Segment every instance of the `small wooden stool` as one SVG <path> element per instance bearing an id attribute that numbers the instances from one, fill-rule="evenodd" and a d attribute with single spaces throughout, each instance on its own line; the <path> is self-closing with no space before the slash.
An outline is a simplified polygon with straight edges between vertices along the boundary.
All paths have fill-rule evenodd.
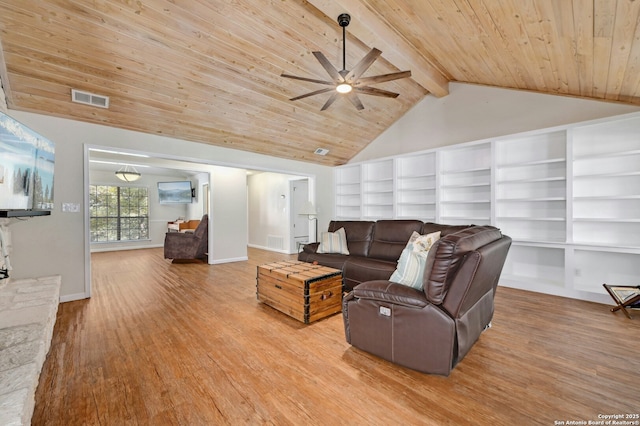
<path id="1" fill-rule="evenodd" d="M 620 286 L 603 284 L 604 288 L 610 295 L 615 302 L 617 306 L 610 309 L 612 313 L 620 310 L 630 319 L 632 318 L 626 308 L 631 308 L 640 307 L 640 286 Z"/>

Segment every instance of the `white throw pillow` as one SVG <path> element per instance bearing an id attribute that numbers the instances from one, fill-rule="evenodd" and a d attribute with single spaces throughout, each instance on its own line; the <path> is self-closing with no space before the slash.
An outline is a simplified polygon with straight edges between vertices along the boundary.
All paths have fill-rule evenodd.
<path id="1" fill-rule="evenodd" d="M 423 290 L 423 280 L 427 256 L 430 248 L 440 237 L 440 230 L 431 234 L 421 235 L 416 232 L 413 233 L 408 242 L 399 259 L 397 268 L 390 278 L 390 281 L 401 284 L 406 285 L 419 290 Z"/>
<path id="2" fill-rule="evenodd" d="M 317 253 L 331 253 L 349 255 L 347 244 L 345 228 L 341 228 L 334 232 L 323 232 L 321 237 L 321 241 L 317 251 Z"/>

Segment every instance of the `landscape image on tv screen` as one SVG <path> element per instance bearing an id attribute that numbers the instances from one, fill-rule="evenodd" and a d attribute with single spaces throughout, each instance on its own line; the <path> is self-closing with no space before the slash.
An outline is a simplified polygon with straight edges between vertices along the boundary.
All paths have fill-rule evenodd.
<path id="1" fill-rule="evenodd" d="M 5 114 L 0 112 L 0 209 L 15 210 L 51 210 L 53 206 L 53 192 L 55 148 L 53 143 Z"/>
<path id="2" fill-rule="evenodd" d="M 158 182 L 158 189 L 159 203 L 162 204 L 185 203 L 192 203 L 192 187 L 190 181 L 177 181 L 175 182 Z"/>

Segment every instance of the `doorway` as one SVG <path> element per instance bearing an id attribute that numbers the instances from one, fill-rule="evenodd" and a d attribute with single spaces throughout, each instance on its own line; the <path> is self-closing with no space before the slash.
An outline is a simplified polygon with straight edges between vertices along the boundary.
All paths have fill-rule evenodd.
<path id="1" fill-rule="evenodd" d="M 290 234 L 291 238 L 290 243 L 290 247 L 297 250 L 300 244 L 308 242 L 315 241 L 315 227 L 312 227 L 314 221 L 310 221 L 308 215 L 299 214 L 303 208 L 309 201 L 309 184 L 308 179 L 302 179 L 300 180 L 294 180 L 290 181 L 290 199 L 291 225 Z"/>

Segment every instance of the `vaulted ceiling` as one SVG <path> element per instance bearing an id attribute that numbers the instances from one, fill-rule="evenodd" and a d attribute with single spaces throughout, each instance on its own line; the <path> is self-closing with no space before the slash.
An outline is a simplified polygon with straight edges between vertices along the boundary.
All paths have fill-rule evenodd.
<path id="1" fill-rule="evenodd" d="M 449 82 L 461 82 L 628 103 L 640 105 L 640 0 L 220 0 L 0 0 L 0 75 L 9 108 L 73 119 L 276 156 L 328 165 L 344 164 L 427 95 L 447 97 Z M 401 94 L 396 98 L 359 95 L 365 109 L 357 110 L 348 100 L 339 98 L 327 111 L 319 111 L 330 95 L 326 93 L 294 101 L 288 99 L 326 86 L 281 77 L 282 72 L 326 81 L 329 76 L 311 52 L 320 50 L 338 70 L 342 68 L 342 30 L 335 19 L 343 12 L 351 14 L 346 43 L 346 69 L 350 69 L 374 47 L 383 52 L 363 76 L 410 70 L 413 77 L 377 84 L 373 87 Z M 110 97 L 108 110 L 70 102 L 72 88 Z M 318 147 L 330 150 L 325 157 L 313 153 Z"/>

